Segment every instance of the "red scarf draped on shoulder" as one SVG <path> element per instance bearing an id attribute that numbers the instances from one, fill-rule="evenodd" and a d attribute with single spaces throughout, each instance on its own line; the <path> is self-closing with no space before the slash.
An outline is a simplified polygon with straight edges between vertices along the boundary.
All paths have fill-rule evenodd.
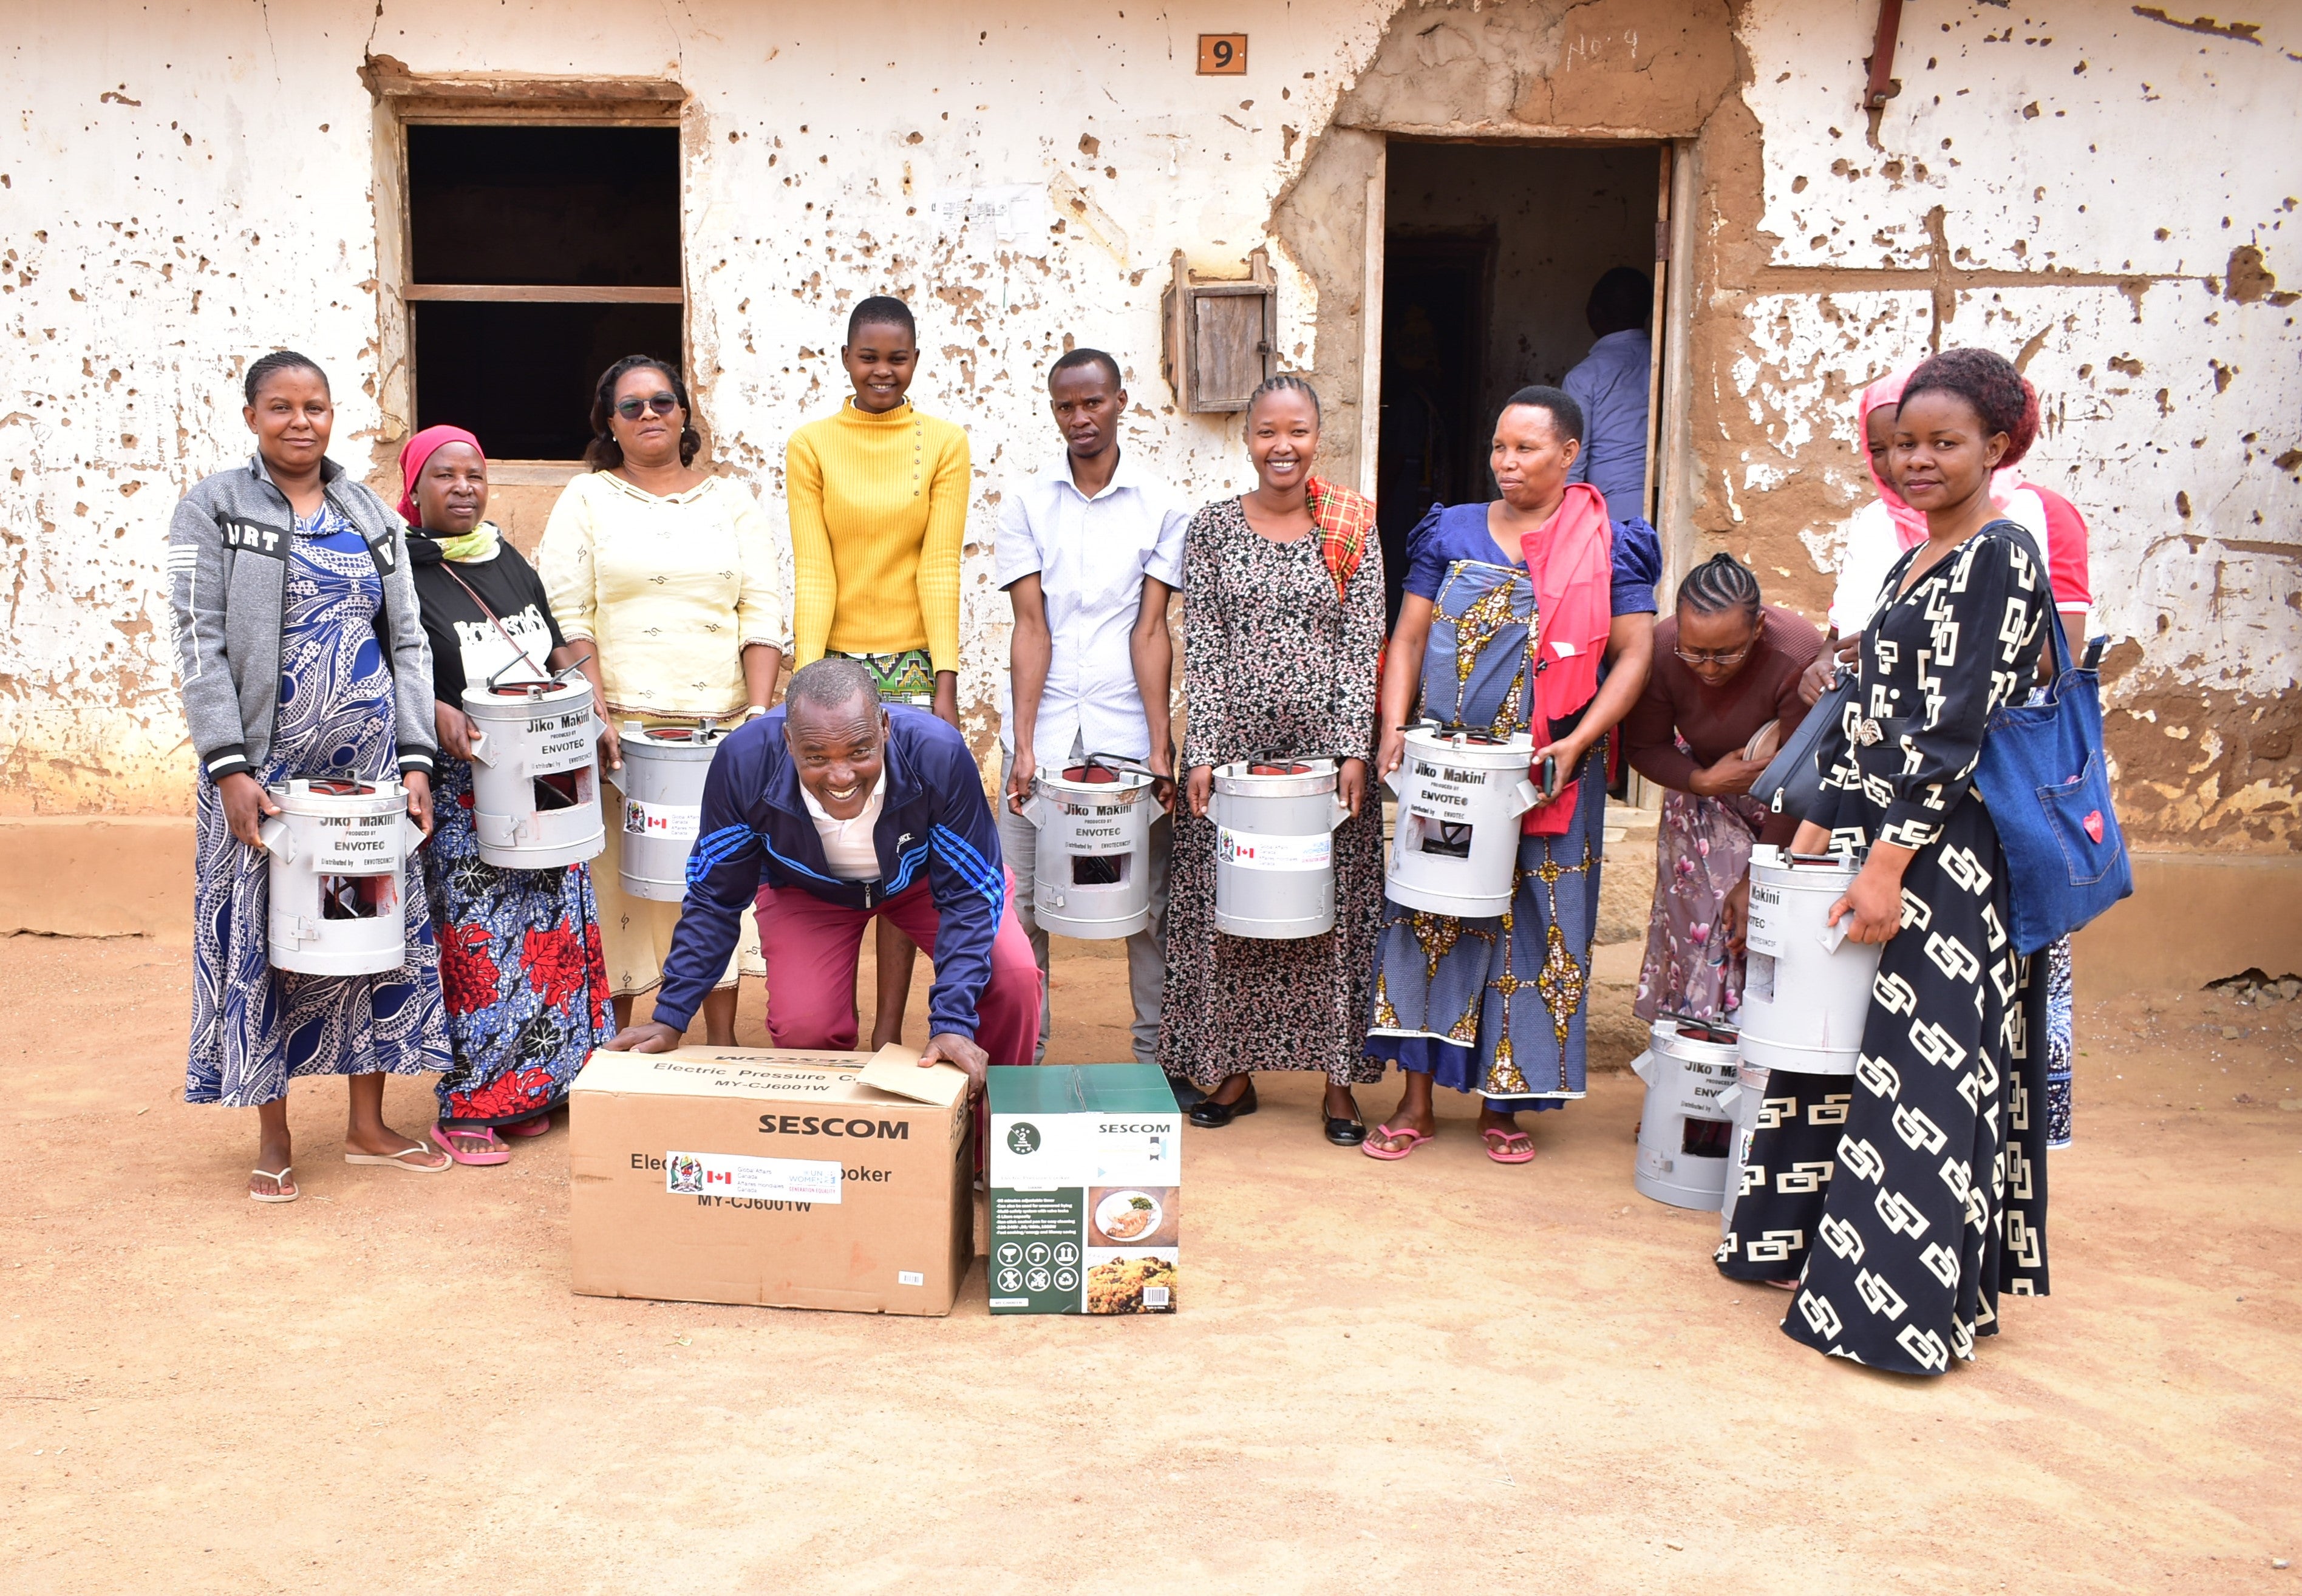
<path id="1" fill-rule="evenodd" d="M 1611 627 L 1612 529 L 1602 495 L 1586 483 L 1571 483 L 1557 513 L 1540 528 L 1521 537 L 1521 548 L 1534 591 L 1538 612 L 1533 727 L 1537 747 L 1550 741 L 1548 725 L 1570 718 L 1595 697 L 1600 665 Z M 1575 814 L 1579 783 L 1568 778 L 1554 800 L 1529 812 L 1522 827 L 1525 835 L 1562 835 Z"/>
<path id="2" fill-rule="evenodd" d="M 1349 582 L 1363 559 L 1368 538 L 1375 525 L 1375 502 L 1356 491 L 1312 476 L 1306 483 L 1307 507 L 1316 527 L 1322 558 L 1336 586 L 1339 601 L 1347 599 Z"/>

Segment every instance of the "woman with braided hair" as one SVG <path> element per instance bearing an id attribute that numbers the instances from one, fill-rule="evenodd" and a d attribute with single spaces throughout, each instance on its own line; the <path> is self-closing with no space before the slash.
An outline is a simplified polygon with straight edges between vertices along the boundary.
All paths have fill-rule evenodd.
<path id="1" fill-rule="evenodd" d="M 2000 1294 L 2046 1294 L 2046 962 L 2017 955 L 2009 932 L 2008 869 L 1997 830 L 1972 781 L 1992 711 L 2029 693 L 2054 608 L 2043 552 L 1990 499 L 1991 473 L 2020 461 L 2038 431 L 2037 404 L 2010 362 L 1987 351 L 1953 349 L 1922 364 L 1905 384 L 1891 436 L 1890 475 L 1903 499 L 1927 518 L 1928 536 L 1888 570 L 1861 628 L 1859 692 L 1823 759 L 1824 795 L 1793 839 L 1796 852 L 1861 853 L 1861 873 L 1827 913 L 1854 941 L 1884 945 L 1853 1079 L 1772 1071 L 1719 1267 L 1731 1277 L 1794 1284 L 1785 1332 L 1818 1350 L 1899 1373 L 1938 1374 L 1997 1328 Z"/>
<path id="2" fill-rule="evenodd" d="M 1802 674 L 1822 648 L 1818 628 L 1789 609 L 1764 604 L 1756 574 L 1723 551 L 1692 569 L 1679 584 L 1674 615 L 1656 626 L 1654 667 L 1641 697 L 1624 721 L 1625 755 L 1634 768 L 1665 790 L 1657 842 L 1657 878 L 1648 943 L 1634 1005 L 1636 1018 L 1651 1023 L 1659 1013 L 1732 1021 L 1740 1004 L 1743 971 L 1742 937 L 1748 901 L 1748 861 L 1753 843 L 1788 844 L 1796 829 L 1796 817 L 1771 814 L 1747 794 L 1781 740 L 1795 729 L 1808 708 L 1799 691 Z"/>
<path id="3" fill-rule="evenodd" d="M 1329 1139 L 1354 1146 L 1364 1133 L 1349 1087 L 1379 1079 L 1382 1066 L 1359 1049 L 1382 899 L 1380 806 L 1368 801 L 1368 760 L 1374 748 L 1377 663 L 1383 643 L 1384 581 L 1372 500 L 1311 475 L 1321 422 L 1317 398 L 1302 377 L 1281 374 L 1251 396 L 1244 431 L 1258 480 L 1253 491 L 1203 506 L 1185 531 L 1185 800 L 1176 815 L 1159 1058 L 1197 1126 L 1220 1127 L 1257 1109 L 1251 1071 L 1320 1071 L 1327 1079 L 1323 1113 Z M 1333 831 L 1334 928 L 1298 941 L 1228 937 L 1215 928 L 1215 827 L 1208 814 L 1214 767 L 1264 753 L 1339 760 L 1339 791 L 1351 815 Z"/>

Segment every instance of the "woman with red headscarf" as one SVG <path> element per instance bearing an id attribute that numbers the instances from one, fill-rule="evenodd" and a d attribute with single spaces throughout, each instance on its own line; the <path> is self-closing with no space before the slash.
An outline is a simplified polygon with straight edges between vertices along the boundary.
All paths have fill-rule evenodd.
<path id="1" fill-rule="evenodd" d="M 577 662 L 578 653 L 563 641 L 538 574 L 486 519 L 487 460 L 475 435 L 445 424 L 419 431 L 400 452 L 410 562 L 433 658 L 438 757 L 435 836 L 423 853 L 426 889 L 438 940 L 453 1063 L 437 1083 L 441 1115 L 430 1136 L 459 1163 L 496 1164 L 510 1156 L 498 1130 L 520 1137 L 542 1135 L 588 1054 L 615 1032 L 591 873 L 584 863 L 537 870 L 500 869 L 482 861 L 474 827 L 471 725 L 460 708 L 465 687 L 508 671 L 505 680 L 528 680 Z"/>

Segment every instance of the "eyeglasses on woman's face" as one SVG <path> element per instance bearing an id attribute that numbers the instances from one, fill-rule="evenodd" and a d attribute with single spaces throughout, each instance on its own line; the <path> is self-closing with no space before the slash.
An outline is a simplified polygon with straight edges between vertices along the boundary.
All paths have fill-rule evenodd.
<path id="1" fill-rule="evenodd" d="M 1697 649 L 1693 651 L 1674 645 L 1673 651 L 1679 659 L 1692 666 L 1709 666 L 1731 667 L 1738 664 L 1750 653 L 1752 644 L 1746 644 L 1732 650 Z"/>
<path id="2" fill-rule="evenodd" d="M 617 401 L 614 407 L 616 414 L 627 422 L 637 421 L 644 411 L 651 411 L 658 416 L 668 416 L 679 408 L 679 403 L 676 396 L 668 391 L 660 391 L 644 399 L 637 396 L 627 396 Z"/>

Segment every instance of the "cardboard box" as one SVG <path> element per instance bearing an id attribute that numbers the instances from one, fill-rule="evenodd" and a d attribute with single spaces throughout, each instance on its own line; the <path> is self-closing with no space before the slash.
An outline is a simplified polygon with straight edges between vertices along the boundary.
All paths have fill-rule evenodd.
<path id="1" fill-rule="evenodd" d="M 571 1088 L 571 1221 L 574 1290 L 589 1295 L 938 1315 L 948 1313 L 972 1260 L 972 1167 L 965 1095 L 924 1103 L 875 1090 L 857 1079 L 871 1055 L 688 1046 L 666 1054 L 594 1052 Z"/>
<path id="2" fill-rule="evenodd" d="M 988 1071 L 990 1233 L 989 1306 L 994 1314 L 1118 1314 L 1173 1312 L 1177 1305 L 1182 1115 L 1163 1072 L 1153 1065 L 994 1067 Z"/>

